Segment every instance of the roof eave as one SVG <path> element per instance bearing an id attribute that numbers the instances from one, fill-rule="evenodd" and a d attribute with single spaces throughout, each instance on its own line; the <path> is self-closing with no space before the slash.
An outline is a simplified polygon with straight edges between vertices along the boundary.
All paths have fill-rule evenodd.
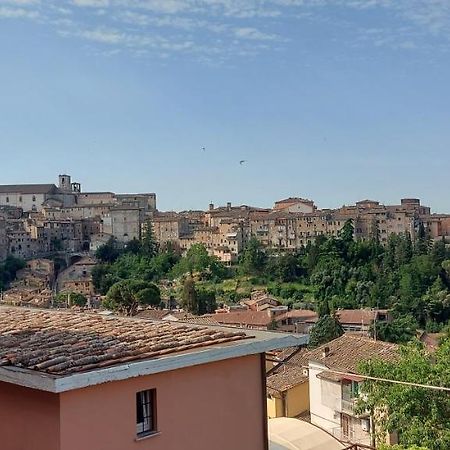
<path id="1" fill-rule="evenodd" d="M 180 369 L 202 364 L 217 362 L 223 360 L 258 354 L 282 348 L 308 344 L 308 336 L 291 334 L 290 335 L 265 332 L 250 332 L 246 330 L 247 334 L 255 338 L 236 342 L 231 345 L 212 346 L 195 352 L 183 353 L 160 358 L 118 365 L 98 370 L 64 376 L 54 376 L 39 372 L 15 367 L 0 367 L 0 381 L 6 382 L 34 389 L 55 393 L 61 393 L 109 382 L 118 381 Z"/>

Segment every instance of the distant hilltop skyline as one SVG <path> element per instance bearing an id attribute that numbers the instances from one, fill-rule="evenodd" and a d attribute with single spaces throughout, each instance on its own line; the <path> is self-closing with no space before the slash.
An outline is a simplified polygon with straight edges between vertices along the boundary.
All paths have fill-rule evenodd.
<path id="1" fill-rule="evenodd" d="M 246 202 L 246 195 L 244 191 L 242 197 L 232 201 L 224 194 L 218 197 L 225 200 L 216 201 L 212 199 L 204 203 L 190 201 L 186 202 L 186 206 L 181 205 L 179 201 L 175 201 L 179 207 L 172 206 L 166 197 L 164 191 L 160 192 L 150 189 L 143 191 L 134 191 L 135 194 L 142 194 L 154 196 L 154 206 L 161 211 L 168 211 L 179 212 L 193 210 L 203 211 L 210 209 L 212 204 L 216 207 L 224 207 L 228 205 L 239 206 L 247 206 L 264 209 L 277 209 L 277 205 L 294 200 L 300 200 L 309 204 L 316 210 L 331 210 L 363 203 L 372 203 L 378 205 L 401 205 L 402 200 L 414 199 L 428 206 L 434 202 L 423 202 L 421 196 L 401 196 L 390 201 L 385 201 L 379 198 L 360 195 L 358 199 L 353 192 L 349 193 L 349 199 L 338 204 L 331 195 L 327 202 L 316 202 L 313 196 L 299 195 L 294 194 L 286 196 L 274 197 L 274 192 L 268 192 L 266 198 Z M 130 192 L 126 193 L 126 189 L 113 189 L 117 183 L 113 179 L 110 187 L 97 190 L 78 182 L 72 182 L 72 176 L 65 172 L 58 175 L 58 183 L 47 180 L 43 183 L 33 183 L 29 182 L 14 184 L 0 184 L 0 193 L 10 192 L 15 190 L 24 192 L 39 191 L 39 193 L 67 194 L 100 193 L 108 193 L 116 195 L 129 195 Z M 447 211 L 440 209 L 436 210 L 431 206 L 432 213 L 445 214 L 450 211 L 450 207 Z M 188 192 L 188 186 L 183 192 Z M 159 201 L 156 207 L 156 197 Z M 16 206 L 20 206 L 19 202 Z"/>
<path id="2" fill-rule="evenodd" d="M 11 254 L 26 259 L 44 255 L 59 250 L 74 252 L 90 250 L 94 252 L 113 237 L 126 246 L 132 240 L 139 240 L 148 231 L 147 224 L 151 223 L 155 238 L 161 246 L 172 245 L 184 252 L 188 250 L 195 244 L 204 244 L 209 252 L 227 264 L 232 264 L 250 239 L 256 236 L 263 246 L 292 251 L 312 243 L 321 236 L 338 236 L 347 222 L 352 220 L 355 239 L 376 239 L 386 244 L 390 235 L 409 234 L 413 240 L 424 233 L 434 240 L 447 239 L 450 235 L 450 214 L 432 214 L 429 206 L 423 205 L 419 198 L 403 198 L 391 205 L 384 205 L 374 200 L 363 200 L 337 208 L 327 209 L 319 208 L 312 199 L 292 197 L 277 200 L 273 205 L 262 208 L 252 205 L 234 204 L 230 201 L 218 206 L 211 202 L 206 208 L 196 210 L 181 208 L 178 212 L 167 210 L 158 205 L 156 193 L 135 192 L 118 194 L 109 189 L 100 191 L 84 191 L 80 182 L 72 182 L 72 176 L 66 173 L 58 176 L 58 184 L 24 184 L 0 185 L 0 260 Z"/>

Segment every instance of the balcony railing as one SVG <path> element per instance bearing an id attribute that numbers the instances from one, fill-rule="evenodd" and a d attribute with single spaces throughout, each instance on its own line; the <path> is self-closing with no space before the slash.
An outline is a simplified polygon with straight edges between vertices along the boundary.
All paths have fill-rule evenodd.
<path id="1" fill-rule="evenodd" d="M 347 430 L 344 431 L 341 427 L 336 427 L 331 430 L 331 434 L 340 441 L 355 445 L 359 445 L 370 449 L 371 438 L 369 433 L 365 433 L 360 430 L 355 430 L 351 427 Z"/>
<path id="2" fill-rule="evenodd" d="M 355 416 L 356 399 L 342 399 L 341 402 L 341 410 L 342 412 L 353 416 L 354 414 Z"/>

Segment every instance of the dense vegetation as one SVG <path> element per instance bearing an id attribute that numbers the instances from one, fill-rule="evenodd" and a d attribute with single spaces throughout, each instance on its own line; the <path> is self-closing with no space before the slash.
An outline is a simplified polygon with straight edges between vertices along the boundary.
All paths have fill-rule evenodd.
<path id="1" fill-rule="evenodd" d="M 75 306 L 82 307 L 86 306 L 87 302 L 86 296 L 80 293 L 76 292 L 60 292 L 55 298 L 55 304 L 62 307 L 69 306 Z"/>
<path id="2" fill-rule="evenodd" d="M 362 386 L 363 393 L 360 408 L 376 414 L 378 418 L 377 424 L 380 435 L 386 432 L 398 431 L 400 443 L 406 446 L 413 445 L 418 443 L 430 450 L 446 450 L 450 448 L 450 397 L 447 392 L 420 387 L 366 380 Z M 385 379 L 398 380 L 425 385 L 450 387 L 450 338 L 447 336 L 434 354 L 430 354 L 417 342 L 412 342 L 401 348 L 401 356 L 398 361 L 390 362 L 377 360 L 362 363 L 360 369 L 361 373 L 373 377 Z M 379 414 L 384 410 L 388 414 Z"/>
<path id="3" fill-rule="evenodd" d="M 23 260 L 16 258 L 12 256 L 8 256 L 6 260 L 2 263 L 0 263 L 0 290 L 4 290 L 9 284 L 11 282 L 15 279 L 17 271 L 25 267 L 25 263 Z"/>
<path id="4" fill-rule="evenodd" d="M 94 284 L 99 293 L 106 294 L 114 284 L 124 280 L 137 280 L 159 284 L 164 294 L 170 294 L 181 300 L 183 296 L 183 285 L 187 277 L 191 277 L 196 290 L 209 298 L 205 304 L 214 304 L 213 297 L 219 302 L 235 302 L 249 295 L 254 288 L 266 288 L 269 293 L 278 297 L 286 305 L 293 308 L 315 308 L 320 316 L 330 315 L 338 308 L 357 308 L 368 307 L 393 309 L 394 320 L 388 324 L 378 325 L 376 331 L 378 338 L 395 342 L 407 342 L 419 328 L 437 332 L 450 320 L 450 252 L 442 241 L 432 243 L 422 227 L 414 243 L 409 235 L 391 235 L 385 245 L 381 245 L 377 233 L 368 241 L 357 241 L 353 239 L 354 232 L 352 222 L 348 220 L 338 237 L 319 237 L 316 242 L 294 253 L 283 253 L 266 250 L 254 237 L 249 240 L 235 267 L 227 268 L 215 258 L 209 255 L 205 247 L 200 244 L 193 245 L 183 258 L 170 248 L 159 249 L 154 240 L 150 225 L 142 242 L 132 241 L 124 248 L 120 248 L 112 239 L 96 253 L 102 263 L 94 271 Z M 202 306 L 191 309 L 201 311 L 209 308 Z"/>

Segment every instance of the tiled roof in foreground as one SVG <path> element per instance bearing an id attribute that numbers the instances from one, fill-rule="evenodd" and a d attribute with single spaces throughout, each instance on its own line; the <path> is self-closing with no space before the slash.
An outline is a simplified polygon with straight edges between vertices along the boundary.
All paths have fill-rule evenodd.
<path id="1" fill-rule="evenodd" d="M 0 307 L 0 366 L 12 366 L 55 375 L 65 375 L 108 367 L 118 364 L 140 361 L 214 345 L 233 342 L 248 337 L 245 333 L 169 322 L 153 322 L 123 318 L 113 316 L 105 317 L 99 315 L 70 312 Z"/>

